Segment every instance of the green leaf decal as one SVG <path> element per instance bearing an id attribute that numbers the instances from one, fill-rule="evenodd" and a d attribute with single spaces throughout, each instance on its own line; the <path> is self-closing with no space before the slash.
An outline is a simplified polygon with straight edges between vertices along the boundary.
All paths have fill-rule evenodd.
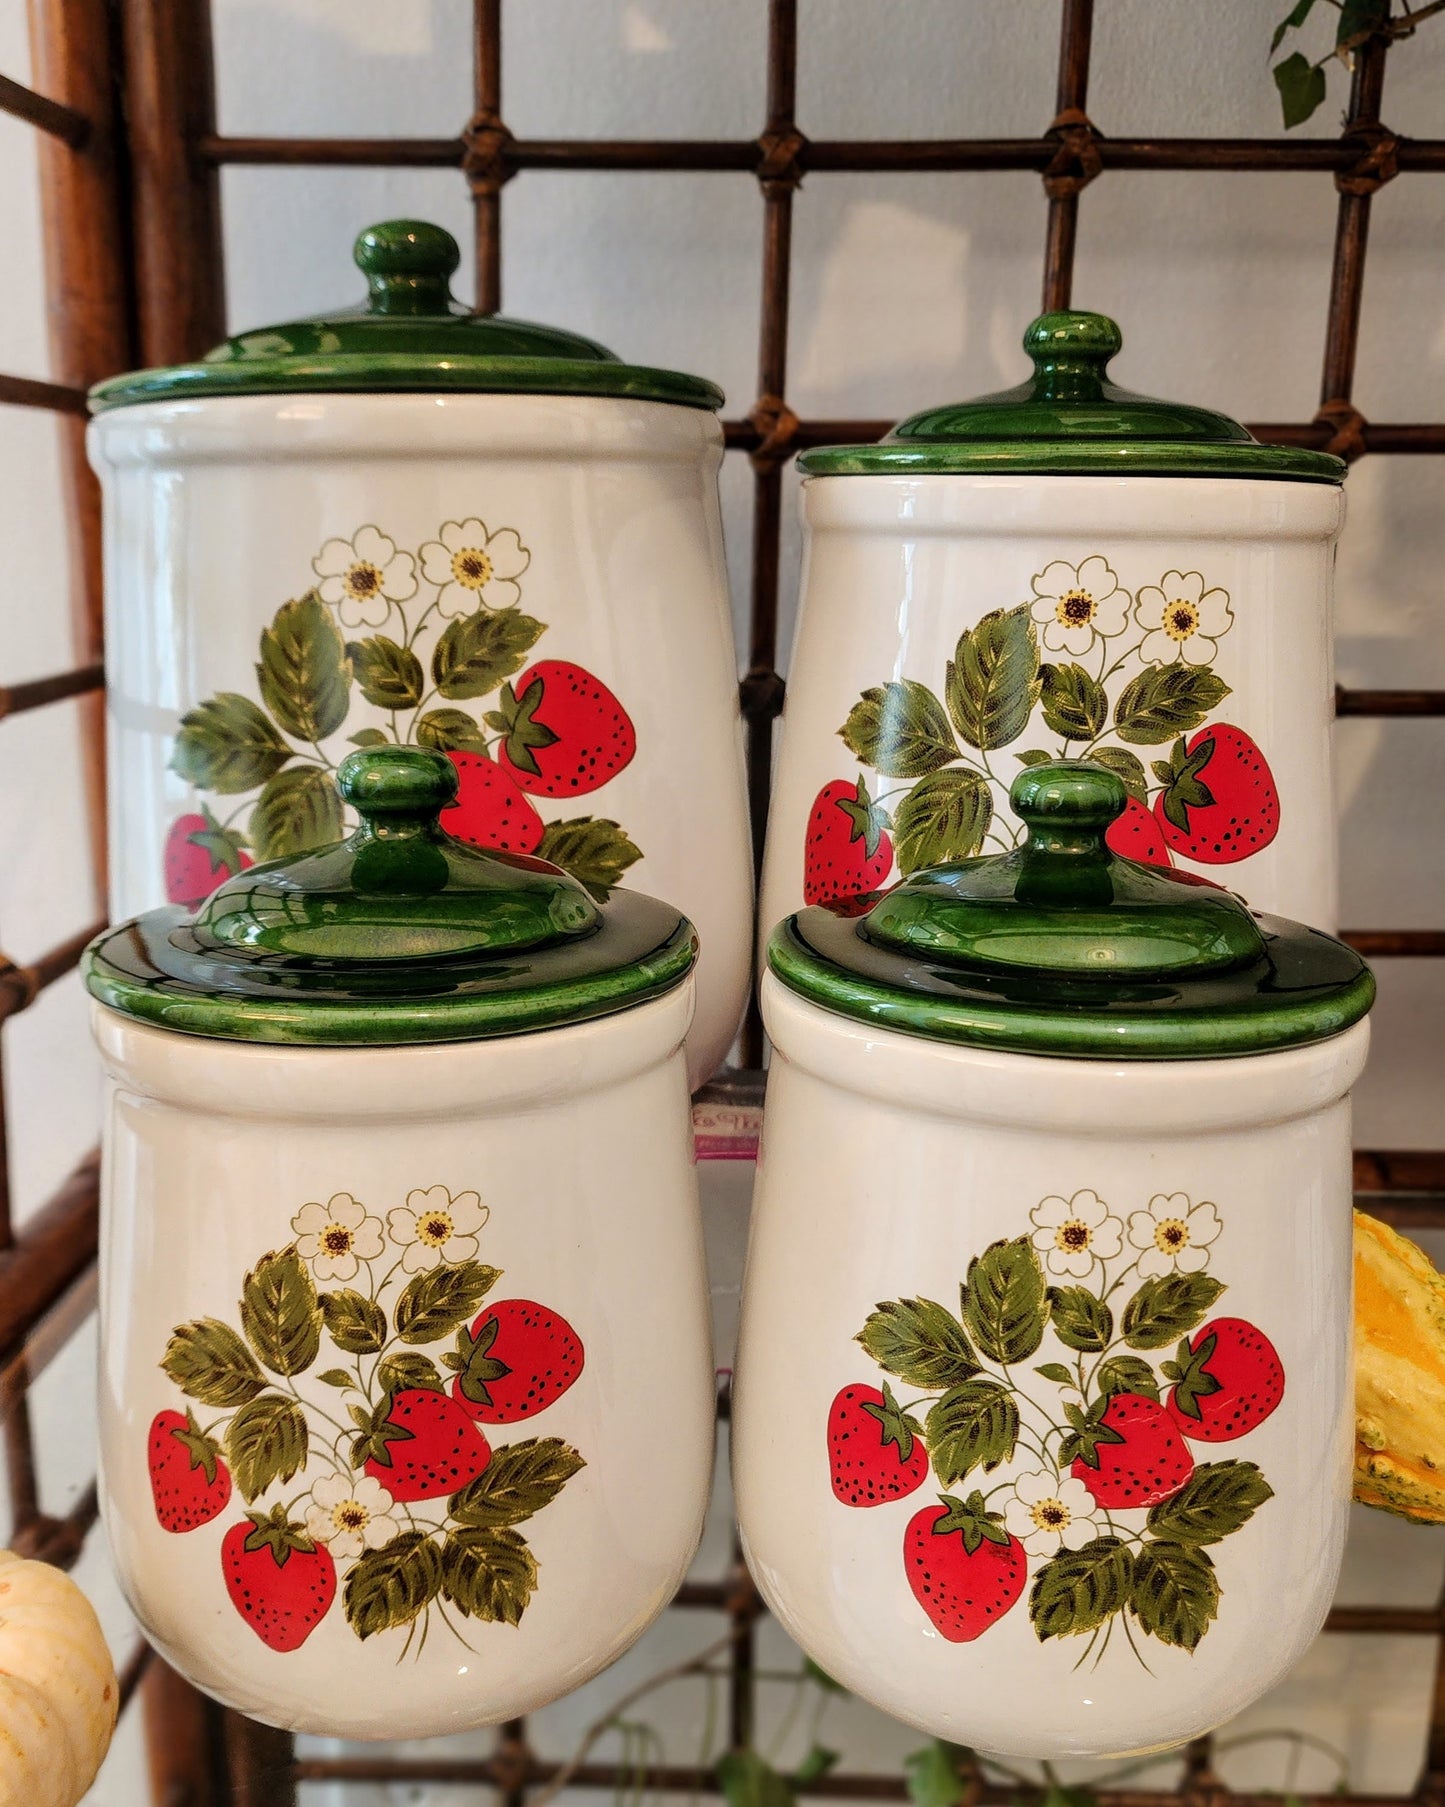
<path id="1" fill-rule="evenodd" d="M 263 1393 L 238 1408 L 225 1430 L 225 1451 L 235 1484 L 248 1503 L 276 1483 L 290 1480 L 306 1463 L 308 1451 L 307 1421 L 300 1407 L 293 1401 L 275 1393 Z"/>
<path id="2" fill-rule="evenodd" d="M 930 1409 L 926 1419 L 925 1436 L 936 1475 L 944 1486 L 952 1485 L 979 1466 L 987 1472 L 1012 1457 L 1019 1427 L 1019 1411 L 1011 1391 L 995 1381 L 978 1377 L 952 1388 Z"/>
<path id="3" fill-rule="evenodd" d="M 376 1384 L 383 1392 L 389 1394 L 406 1389 L 421 1389 L 441 1392 L 446 1390 L 444 1380 L 436 1366 L 429 1358 L 412 1352 L 397 1352 L 383 1358 L 376 1369 Z"/>
<path id="4" fill-rule="evenodd" d="M 907 1462 L 912 1454 L 915 1437 L 921 1434 L 921 1428 L 915 1419 L 902 1409 L 890 1386 L 885 1380 L 882 1387 L 882 1404 L 864 1402 L 860 1409 L 878 1423 L 881 1447 L 896 1444 L 899 1462 Z"/>
<path id="5" fill-rule="evenodd" d="M 352 671 L 345 644 L 330 612 L 314 590 L 299 599 L 283 604 L 260 638 L 260 659 L 256 668 L 262 699 L 280 726 L 301 741 L 315 743 L 327 737 L 342 725 L 348 711 Z"/>
<path id="6" fill-rule="evenodd" d="M 992 610 L 961 635 L 946 672 L 945 697 L 951 722 L 966 745 L 989 752 L 1007 745 L 1023 733 L 1039 694 L 1040 674 L 1038 642 L 1028 603 L 1009 610 Z"/>
<path id="7" fill-rule="evenodd" d="M 397 1303 L 395 1321 L 397 1335 L 407 1344 L 422 1345 L 433 1343 L 455 1331 L 475 1310 L 500 1276 L 501 1270 L 472 1260 L 452 1266 L 443 1264 L 416 1275 L 406 1287 Z"/>
<path id="8" fill-rule="evenodd" d="M 1100 1364 L 1094 1378 L 1094 1384 L 1105 1399 L 1122 1392 L 1132 1393 L 1157 1401 L 1160 1396 L 1159 1384 L 1153 1369 L 1139 1357 L 1120 1354 L 1109 1357 Z"/>
<path id="9" fill-rule="evenodd" d="M 1082 1286 L 1049 1287 L 1047 1296 L 1054 1330 L 1060 1341 L 1070 1348 L 1085 1353 L 1103 1353 L 1113 1337 L 1113 1317 L 1110 1309 L 1099 1296 Z"/>
<path id="10" fill-rule="evenodd" d="M 351 1288 L 320 1295 L 319 1301 L 327 1332 L 339 1348 L 352 1354 L 375 1354 L 383 1348 L 388 1333 L 385 1312 L 372 1300 Z"/>
<path id="11" fill-rule="evenodd" d="M 979 851 L 992 819 L 993 805 L 990 787 L 984 778 L 963 768 L 948 768 L 921 778 L 896 807 L 894 818 L 894 849 L 900 870 L 907 876 L 923 867 L 971 857 Z"/>
<path id="12" fill-rule="evenodd" d="M 361 729 L 347 737 L 348 744 L 360 748 L 391 745 L 388 735 L 380 729 L 369 727 Z"/>
<path id="13" fill-rule="evenodd" d="M 1115 1536 L 1098 1537 L 1078 1550 L 1062 1550 L 1037 1572 L 1030 1591 L 1029 1614 L 1040 1641 L 1094 1630 L 1129 1602 L 1135 1564 L 1128 1546 Z"/>
<path id="14" fill-rule="evenodd" d="M 475 719 L 460 709 L 443 708 L 426 712 L 415 725 L 414 738 L 419 745 L 443 752 L 486 752 L 486 737 Z"/>
<path id="15" fill-rule="evenodd" d="M 1148 1530 L 1157 1539 L 1188 1545 L 1214 1544 L 1243 1526 L 1274 1493 L 1255 1463 L 1232 1460 L 1200 1465 L 1177 1493 L 1148 1511 Z"/>
<path id="16" fill-rule="evenodd" d="M 839 733 L 846 746 L 864 763 L 887 776 L 912 779 L 934 772 L 960 756 L 947 715 L 937 697 L 923 684 L 907 679 L 865 689 Z"/>
<path id="17" fill-rule="evenodd" d="M 235 794 L 253 789 L 277 773 L 293 755 L 293 749 L 284 742 L 269 717 L 248 697 L 224 691 L 195 706 L 182 717 L 170 759 L 170 770 L 198 788 L 222 794 Z"/>
<path id="18" fill-rule="evenodd" d="M 1049 728 L 1067 739 L 1091 741 L 1103 731 L 1108 715 L 1108 697 L 1102 685 L 1077 663 L 1061 664 L 1045 663 L 1041 669 L 1041 692 L 1044 720 Z"/>
<path id="19" fill-rule="evenodd" d="M 919 1298 L 881 1302 L 869 1316 L 856 1339 L 878 1364 L 888 1372 L 917 1386 L 931 1389 L 952 1387 L 977 1375 L 980 1367 L 962 1324 L 945 1307 L 931 1300 Z"/>
<path id="20" fill-rule="evenodd" d="M 1308 120 L 1322 103 L 1326 95 L 1326 78 L 1322 65 L 1314 64 L 1299 51 L 1295 51 L 1273 67 L 1272 74 L 1280 97 L 1284 127 L 1289 129 Z"/>
<path id="21" fill-rule="evenodd" d="M 185 1394 L 207 1405 L 227 1409 L 244 1405 L 264 1389 L 267 1383 L 251 1351 L 231 1327 L 213 1317 L 185 1322 L 173 1330 L 160 1365 Z"/>
<path id="22" fill-rule="evenodd" d="M 522 668 L 528 652 L 545 630 L 546 625 L 512 607 L 490 611 L 485 609 L 450 621 L 438 640 L 432 655 L 432 678 L 439 693 L 450 700 L 463 700 L 486 695 Z"/>
<path id="23" fill-rule="evenodd" d="M 1206 1273 L 1175 1273 L 1146 1279 L 1129 1301 L 1125 1309 L 1122 1325 L 1125 1340 L 1133 1349 L 1150 1350 L 1171 1345 L 1201 1324 L 1209 1310 L 1225 1289 L 1224 1284 Z"/>
<path id="24" fill-rule="evenodd" d="M 343 1369 L 333 1368 L 321 1372 L 316 1377 L 320 1383 L 339 1389 L 358 1387 L 357 1376 Z"/>
<path id="25" fill-rule="evenodd" d="M 486 1470 L 449 1500 L 448 1513 L 460 1526 L 477 1528 L 513 1525 L 523 1522 L 555 1499 L 566 1482 L 586 1465 L 579 1452 L 558 1438 L 539 1438 L 495 1448 Z"/>
<path id="26" fill-rule="evenodd" d="M 615 820 L 583 816 L 546 823 L 536 854 L 562 867 L 582 884 L 596 901 L 605 902 L 628 868 L 644 856 Z"/>
<path id="27" fill-rule="evenodd" d="M 795 1797 L 791 1785 L 763 1757 L 753 1750 L 735 1750 L 727 1753 L 718 1760 L 715 1771 L 719 1787 L 729 1807 L 793 1807 Z"/>
<path id="28" fill-rule="evenodd" d="M 957 1807 L 976 1793 L 978 1780 L 973 1754 L 969 1749 L 934 1739 L 930 1744 L 906 1757 L 904 1761 L 908 1797 L 915 1807 Z"/>
<path id="29" fill-rule="evenodd" d="M 537 1564 L 521 1534 L 507 1526 L 462 1529 L 448 1536 L 442 1549 L 442 1591 L 463 1616 L 514 1625 L 518 1624 L 537 1584 Z"/>
<path id="30" fill-rule="evenodd" d="M 425 685 L 423 669 L 415 653 L 410 649 L 385 636 L 378 635 L 348 645 L 346 651 L 350 658 L 358 687 L 368 703 L 390 711 L 416 707 L 421 701 Z"/>
<path id="31" fill-rule="evenodd" d="M 1147 668 L 1125 686 L 1115 704 L 1114 729 L 1121 739 L 1136 744 L 1160 744 L 1201 725 L 1210 711 L 1232 692 L 1230 688 L 1210 669 L 1180 663 Z"/>
<path id="32" fill-rule="evenodd" d="M 1148 781 L 1143 765 L 1139 758 L 1126 748 L 1106 746 L 1094 748 L 1088 756 L 1091 761 L 1103 765 L 1115 773 L 1122 781 L 1128 794 L 1141 804 L 1148 804 Z"/>
<path id="33" fill-rule="evenodd" d="M 996 1241 L 970 1263 L 964 1294 L 964 1322 L 978 1350 L 986 1358 L 1006 1365 L 1027 1360 L 1039 1347 L 1046 1320 L 1045 1282 L 1039 1262 L 1028 1235 L 1016 1239 Z"/>
<path id="34" fill-rule="evenodd" d="M 1077 1386 L 1077 1378 L 1068 1367 L 1059 1362 L 1048 1362 L 1035 1368 L 1035 1373 L 1058 1384 Z"/>
<path id="35" fill-rule="evenodd" d="M 443 1585 L 443 1550 L 426 1532 L 414 1530 L 401 1533 L 379 1549 L 364 1551 L 349 1574 L 344 1589 L 344 1613 L 354 1632 L 363 1640 L 386 1630 L 410 1624 L 428 1607 Z"/>
<path id="36" fill-rule="evenodd" d="M 1217 1615 L 1220 1590 L 1211 1559 L 1205 1550 L 1173 1542 L 1145 1541 L 1136 1554 L 1129 1603 L 1130 1608 L 1141 1629 L 1168 1645 L 1194 1650 Z"/>
<path id="37" fill-rule="evenodd" d="M 269 779 L 250 816 L 249 831 L 259 859 L 264 861 L 297 854 L 339 839 L 343 829 L 342 805 L 330 772 L 310 764 L 285 769 Z"/>
<path id="38" fill-rule="evenodd" d="M 293 1245 L 277 1253 L 268 1253 L 245 1278 L 240 1306 L 241 1324 L 248 1341 L 264 1365 L 282 1376 L 295 1376 L 310 1367 L 319 1353 L 322 1313 L 311 1277 Z"/>

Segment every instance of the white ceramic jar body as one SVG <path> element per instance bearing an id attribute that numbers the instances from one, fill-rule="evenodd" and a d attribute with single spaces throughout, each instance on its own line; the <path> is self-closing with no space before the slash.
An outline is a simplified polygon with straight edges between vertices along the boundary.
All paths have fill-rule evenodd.
<path id="1" fill-rule="evenodd" d="M 330 1050 L 242 1044 L 163 1033 L 96 1007 L 96 1029 L 108 1073 L 102 1234 L 101 1503 L 119 1575 L 148 1637 L 195 1684 L 249 1715 L 298 1730 L 366 1739 L 440 1735 L 526 1713 L 577 1686 L 619 1655 L 662 1610 L 681 1580 L 701 1534 L 715 1442 L 712 1358 L 682 1049 L 691 984 L 627 1013 L 511 1040 L 427 1047 Z M 218 1450 L 224 1505 L 172 1444 L 188 1409 Z M 245 1517 L 277 1507 L 316 1542 L 276 1564 Z M 445 1356 L 475 1336 L 490 1406 L 464 1410 Z M 395 1385 L 387 1463 L 356 1468 L 354 1440 Z M 247 1463 L 273 1480 L 243 1499 Z"/>
<path id="2" fill-rule="evenodd" d="M 763 874 L 761 932 L 804 903 L 883 886 L 970 843 L 969 828 L 991 809 L 985 853 L 1009 847 L 1017 828 L 1007 795 L 1023 754 L 1080 757 L 1097 750 L 1147 793 L 1147 807 L 1131 805 L 1117 850 L 1203 875 L 1243 894 L 1253 907 L 1329 928 L 1337 915 L 1332 758 L 1331 586 L 1343 492 L 1327 483 L 1221 478 L 926 475 L 812 477 L 801 489 L 805 539 L 801 596 Z M 905 732 L 904 775 L 890 775 L 839 738 L 865 691 L 902 683 L 928 691 L 892 692 Z M 1196 773 L 1216 807 L 1188 811 L 1188 838 L 1161 820 L 1156 762 L 1200 752 L 1213 733 L 1215 748 Z M 994 611 L 1015 611 L 1015 629 L 961 657 L 960 637 Z M 1034 672 L 1026 629 L 1032 628 L 1039 660 L 1064 672 L 1030 702 L 1018 689 Z M 859 832 L 857 785 L 889 815 L 881 837 Z M 1072 712 L 1069 740 L 1045 719 L 1047 710 Z"/>
<path id="3" fill-rule="evenodd" d="M 732 1441 L 738 1508 L 750 1570 L 782 1625 L 828 1673 L 887 1712 L 935 1735 L 1001 1754 L 1055 1757 L 1165 1748 L 1221 1723 L 1281 1678 L 1319 1630 L 1335 1584 L 1349 1505 L 1352 1422 L 1349 1109 L 1346 1092 L 1365 1059 L 1367 1024 L 1323 1044 L 1234 1060 L 1114 1063 L 1003 1055 L 872 1030 L 801 1000 L 768 977 L 763 1010 L 774 1048 L 743 1305 Z M 1107 1305 L 1106 1337 L 1060 1336 L 1060 1323 L 1090 1321 L 1077 1292 L 1048 1296 L 1048 1324 L 1012 1368 L 989 1359 L 975 1333 L 972 1363 L 958 1364 L 936 1314 L 920 1338 L 941 1355 L 927 1385 L 876 1362 L 879 1301 L 902 1302 L 892 1322 L 916 1343 L 919 1305 L 973 1322 L 959 1289 L 999 1277 L 997 1242 L 1013 1270 L 1004 1316 L 1028 1324 L 1030 1249 L 1049 1288 L 1087 1290 Z M 1201 1421 L 1242 1409 L 1248 1431 L 1212 1442 L 1173 1413 L 1164 1363 L 1210 1332 L 1234 1364 Z M 1106 1360 L 1150 1364 L 1158 1404 L 1143 1390 L 1106 1420 L 1122 1440 L 1104 1443 L 1089 1487 L 1058 1456 L 1069 1413 L 1102 1397 Z M 963 1501 L 980 1489 L 1010 1543 L 981 1542 L 975 1569 L 960 1537 L 934 1535 L 942 1493 Z M 887 1384 L 933 1448 L 934 1474 L 917 1435 L 904 1486 L 898 1445 L 878 1443 L 879 1420 L 855 1412 Z M 934 1410 L 951 1419 L 956 1448 L 995 1458 L 944 1484 Z M 894 1480 L 877 1488 L 835 1433 L 849 1403 L 872 1441 L 868 1459 Z M 1176 1489 L 1154 1512 L 1093 1497 Z"/>
<path id="4" fill-rule="evenodd" d="M 250 834 L 254 856 L 268 851 L 253 813 L 259 799 L 282 829 L 325 801 L 289 787 L 312 761 L 338 761 L 359 731 L 416 739 L 426 716 L 469 716 L 479 752 L 462 772 L 464 819 L 448 819 L 452 831 L 555 858 L 585 879 L 614 876 L 679 905 L 697 925 L 704 948 L 688 1061 L 694 1085 L 715 1068 L 732 1040 L 746 999 L 752 905 L 738 697 L 716 484 L 723 440 L 717 419 L 704 410 L 617 398 L 490 394 L 280 394 L 149 403 L 110 410 L 92 423 L 90 452 L 104 487 L 111 793 L 111 911 L 116 920 L 164 901 L 195 902 L 186 887 L 225 876 L 206 866 L 206 811 Z M 321 748 L 307 744 L 305 716 L 268 698 L 257 667 L 263 630 L 278 632 L 282 689 L 297 682 L 299 623 L 277 611 L 317 586 L 340 641 L 410 643 L 415 669 L 382 658 L 375 681 L 421 703 L 390 710 L 364 696 L 360 670 L 320 690 Z M 257 725 L 234 704 L 214 720 L 215 733 L 241 743 L 221 787 L 189 782 L 172 767 L 182 716 L 223 693 L 250 700 L 290 756 L 279 776 L 246 755 Z M 544 677 L 536 722 L 558 737 L 542 749 L 544 792 L 498 768 L 504 732 L 480 719 L 503 702 L 502 684 Z M 483 635 L 456 650 L 476 663 L 437 684 L 437 646 L 471 614 L 515 609 L 531 625 L 497 643 Z"/>

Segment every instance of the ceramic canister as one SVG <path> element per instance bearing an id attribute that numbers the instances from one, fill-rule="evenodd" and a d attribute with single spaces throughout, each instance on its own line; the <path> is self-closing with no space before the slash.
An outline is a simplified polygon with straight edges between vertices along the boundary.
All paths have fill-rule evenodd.
<path id="1" fill-rule="evenodd" d="M 449 1733 L 523 1714 L 574 1688 L 621 1653 L 665 1607 L 697 1546 L 708 1496 L 714 1432 L 712 1362 L 683 1047 L 693 1002 L 694 929 L 675 909 L 628 889 L 601 906 L 558 867 L 451 842 L 435 821 L 456 790 L 454 768 L 436 751 L 396 747 L 350 754 L 339 780 L 362 825 L 348 841 L 231 878 L 193 917 L 172 906 L 104 933 L 86 955 L 96 1032 L 108 1076 L 102 1187 L 100 1419 L 102 1510 L 122 1585 L 148 1636 L 170 1664 L 231 1707 L 295 1730 L 372 1740 Z"/>
<path id="2" fill-rule="evenodd" d="M 1011 797 L 1029 837 L 1018 852 L 948 865 L 905 881 L 860 920 L 840 907 L 804 909 L 775 931 L 762 1006 L 773 1044 L 732 1417 L 735 1484 L 748 1565 L 783 1626 L 830 1675 L 889 1713 L 948 1741 L 1036 1759 L 1166 1748 L 1224 1722 L 1285 1675 L 1321 1626 L 1339 1569 L 1350 1491 L 1352 1433 L 1350 1088 L 1365 1058 L 1373 980 L 1358 956 L 1320 931 L 1248 912 L 1229 894 L 1116 858 L 1103 844 L 1128 795 L 1116 774 L 1087 762 L 1059 762 L 1019 775 Z"/>
<path id="3" fill-rule="evenodd" d="M 764 868 L 760 921 L 765 931 L 801 904 L 880 889 L 927 865 L 1016 844 L 1021 828 L 1007 801 L 1018 769 L 1059 755 L 1103 760 L 1125 781 L 1130 800 L 1113 841 L 1129 857 L 1224 880 L 1257 907 L 1328 927 L 1336 921 L 1335 821 L 1331 769 L 1333 694 L 1330 611 L 1334 548 L 1343 513 L 1343 461 L 1320 452 L 1258 444 L 1237 422 L 1200 408 L 1145 399 L 1107 381 L 1105 366 L 1122 342 L 1115 323 L 1092 313 L 1051 313 L 1033 322 L 1023 340 L 1036 371 L 1020 388 L 914 416 L 878 445 L 814 449 L 800 457 L 805 544 L 801 599 Z"/>
<path id="4" fill-rule="evenodd" d="M 602 896 L 619 880 L 677 902 L 697 925 L 703 947 L 688 1061 L 696 1084 L 723 1058 L 747 994 L 753 906 L 737 688 L 717 493 L 723 441 L 715 386 L 674 372 L 625 365 L 596 342 L 546 326 L 471 315 L 448 295 L 458 247 L 439 227 L 399 220 L 363 232 L 355 251 L 370 288 L 366 307 L 242 334 L 194 365 L 117 377 L 94 391 L 90 455 L 104 487 L 111 793 L 111 910 L 116 919 L 168 900 L 193 904 L 238 866 L 324 843 L 343 828 L 328 770 L 352 746 L 400 738 L 454 754 L 462 790 L 447 827 L 471 842 L 544 855 Z"/>

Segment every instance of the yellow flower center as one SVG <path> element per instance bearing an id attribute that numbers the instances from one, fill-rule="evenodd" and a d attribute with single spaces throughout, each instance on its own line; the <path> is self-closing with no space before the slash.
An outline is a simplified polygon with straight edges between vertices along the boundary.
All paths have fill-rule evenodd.
<path id="1" fill-rule="evenodd" d="M 1196 605 L 1184 599 L 1176 599 L 1168 603 L 1163 616 L 1163 626 L 1169 637 L 1177 642 L 1187 639 L 1199 628 L 1199 611 Z"/>
<path id="2" fill-rule="evenodd" d="M 340 1502 L 332 1511 L 333 1524 L 337 1532 L 361 1532 L 369 1522 L 371 1514 L 367 1508 L 359 1501 L 351 1499 Z"/>
<path id="3" fill-rule="evenodd" d="M 1038 1529 L 1052 1533 L 1059 1534 L 1068 1528 L 1072 1515 L 1066 1505 L 1058 1498 L 1047 1498 L 1035 1503 L 1030 1509 L 1032 1519 Z"/>
<path id="4" fill-rule="evenodd" d="M 440 1211 L 430 1213 L 418 1220 L 417 1232 L 419 1240 L 432 1247 L 442 1247 L 453 1235 L 453 1221 L 447 1213 Z"/>
<path id="5" fill-rule="evenodd" d="M 1077 627 L 1089 624 L 1093 618 L 1096 608 L 1095 600 L 1091 593 L 1082 589 L 1074 589 L 1063 593 L 1056 601 L 1056 615 L 1060 623 L 1067 627 Z"/>
<path id="6" fill-rule="evenodd" d="M 1189 1244 L 1189 1234 L 1185 1222 L 1176 1218 L 1171 1218 L 1158 1221 L 1154 1231 L 1154 1240 L 1157 1247 L 1167 1255 L 1175 1255 Z"/>
<path id="7" fill-rule="evenodd" d="M 1088 1225 L 1078 1219 L 1070 1219 L 1061 1224 L 1055 1232 L 1056 1247 L 1066 1252 L 1076 1252 L 1087 1249 L 1091 1246 L 1092 1232 Z"/>
<path id="8" fill-rule="evenodd" d="M 353 1242 L 353 1232 L 345 1226 L 335 1222 L 330 1222 L 325 1226 L 319 1238 L 320 1245 L 326 1254 L 333 1256 L 344 1255 L 351 1250 Z"/>
<path id="9" fill-rule="evenodd" d="M 493 563 L 484 550 L 473 548 L 464 548 L 453 555 L 451 566 L 454 579 L 471 590 L 480 590 L 493 578 Z"/>
<path id="10" fill-rule="evenodd" d="M 381 590 L 383 579 L 382 573 L 377 566 L 367 561 L 358 561 L 349 568 L 343 580 L 345 588 L 352 597 L 361 600 L 370 599 Z"/>

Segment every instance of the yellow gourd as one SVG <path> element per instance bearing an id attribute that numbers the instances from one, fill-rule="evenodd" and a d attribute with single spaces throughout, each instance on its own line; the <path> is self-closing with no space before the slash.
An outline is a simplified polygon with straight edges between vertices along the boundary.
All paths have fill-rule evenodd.
<path id="1" fill-rule="evenodd" d="M 1354 1498 L 1359 1501 L 1420 1523 L 1445 1523 L 1445 1280 L 1419 1248 L 1377 1219 L 1356 1211 L 1354 1221 L 1356 1404 Z"/>
<path id="2" fill-rule="evenodd" d="M 53 1566 L 0 1550 L 0 1807 L 74 1807 L 90 1786 L 109 1747 L 117 1716 L 118 1684 L 105 1638 L 89 1601 L 75 1583 Z"/>

